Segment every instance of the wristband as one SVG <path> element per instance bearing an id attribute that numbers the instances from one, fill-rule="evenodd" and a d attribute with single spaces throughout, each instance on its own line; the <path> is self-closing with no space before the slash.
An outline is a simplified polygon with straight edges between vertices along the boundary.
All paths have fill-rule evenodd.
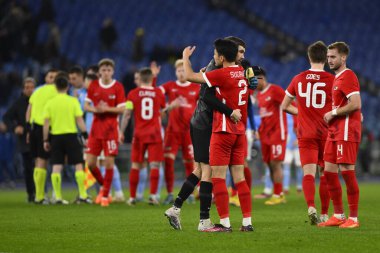
<path id="1" fill-rule="evenodd" d="M 332 115 L 335 116 L 337 116 L 337 109 L 333 109 L 332 111 Z"/>
<path id="2" fill-rule="evenodd" d="M 87 139 L 88 139 L 88 133 L 86 131 L 81 133 L 84 138 Z"/>

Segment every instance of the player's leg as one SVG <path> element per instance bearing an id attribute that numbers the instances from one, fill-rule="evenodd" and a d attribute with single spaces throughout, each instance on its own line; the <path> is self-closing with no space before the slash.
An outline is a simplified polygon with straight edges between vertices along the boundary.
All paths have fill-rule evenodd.
<path id="1" fill-rule="evenodd" d="M 338 226 L 344 223 L 346 219 L 344 213 L 342 199 L 342 190 L 338 175 L 339 169 L 338 165 L 336 163 L 337 146 L 335 142 L 330 141 L 326 141 L 325 149 L 324 153 L 325 167 L 324 175 L 325 175 L 328 188 L 329 194 L 333 202 L 334 210 L 334 215 L 330 219 L 325 222 L 319 223 L 318 226 Z"/>
<path id="2" fill-rule="evenodd" d="M 179 147 L 177 142 L 177 137 L 174 133 L 166 132 L 165 137 L 164 143 L 165 151 L 164 155 L 165 167 L 165 181 L 167 190 L 167 194 L 168 194 L 164 201 L 164 204 L 172 204 L 174 199 L 173 197 L 174 177 L 174 167 L 175 157 L 177 153 Z"/>
<path id="3" fill-rule="evenodd" d="M 359 144 L 352 142 L 342 142 L 338 144 L 343 146 L 341 146 L 342 151 L 343 150 L 341 155 L 343 158 L 341 159 L 343 163 L 339 164 L 339 167 L 346 185 L 349 210 L 349 217 L 344 224 L 339 227 L 344 228 L 354 228 L 359 227 L 358 215 L 359 195 L 359 187 L 357 181 L 355 167 L 356 159 L 357 157 Z"/>
<path id="4" fill-rule="evenodd" d="M 164 184 L 164 179 L 165 175 L 164 170 L 164 166 L 162 162 L 160 163 L 159 172 L 159 179 L 156 195 L 157 200 L 160 201 L 161 197 L 161 191 Z"/>
<path id="5" fill-rule="evenodd" d="M 291 164 L 294 158 L 293 150 L 289 149 L 286 149 L 286 153 L 285 158 L 283 165 L 283 190 L 285 194 L 288 194 L 289 192 L 291 177 Z"/>
<path id="6" fill-rule="evenodd" d="M 132 142 L 131 155 L 131 162 L 132 160 L 129 178 L 129 184 L 130 196 L 128 201 L 127 202 L 128 205 L 133 206 L 136 204 L 136 195 L 137 187 L 139 182 L 140 170 L 142 168 L 144 160 L 144 156 L 146 151 L 147 146 L 139 141 L 137 138 L 134 138 Z"/>
<path id="7" fill-rule="evenodd" d="M 327 183 L 326 178 L 324 174 L 324 162 L 323 157 L 325 145 L 325 141 L 319 141 L 319 149 L 318 160 L 320 179 L 319 190 L 319 194 L 321 203 L 321 207 L 320 222 L 324 222 L 328 220 L 328 213 L 330 201 L 330 195 L 329 195 Z"/>
<path id="8" fill-rule="evenodd" d="M 54 164 L 52 168 L 51 179 L 53 189 L 55 196 L 55 200 L 56 198 L 55 204 L 68 204 L 68 201 L 64 200 L 62 197 L 62 182 L 61 173 L 63 168 L 63 164 Z"/>
<path id="9" fill-rule="evenodd" d="M 90 137 L 88 140 L 87 145 L 86 157 L 86 161 L 88 168 L 100 186 L 102 186 L 104 180 L 100 170 L 98 166 L 97 165 L 97 158 L 100 154 L 102 150 L 102 142 L 101 140 Z"/>
<path id="10" fill-rule="evenodd" d="M 116 164 L 114 166 L 114 173 L 112 182 L 112 186 L 115 192 L 115 197 L 113 201 L 121 203 L 120 202 L 125 202 L 125 199 L 122 187 L 121 179 L 119 170 Z"/>
<path id="11" fill-rule="evenodd" d="M 186 134 L 182 136 L 181 150 L 182 150 L 183 161 L 185 168 L 185 172 L 187 178 L 190 174 L 191 174 L 194 169 L 195 166 L 194 161 L 194 153 L 193 146 L 190 135 L 190 129 Z M 188 198 L 188 203 L 193 204 L 195 203 L 195 198 L 193 192 Z"/>
<path id="12" fill-rule="evenodd" d="M 148 175 L 147 163 L 145 160 L 139 173 L 139 180 L 137 188 L 136 201 L 139 202 L 143 201 L 144 197 L 144 193 L 146 186 Z"/>
<path id="13" fill-rule="evenodd" d="M 286 203 L 285 196 L 284 198 L 283 191 L 283 183 L 282 185 L 283 180 L 282 161 L 272 160 L 269 165 L 272 179 L 273 183 L 273 194 L 271 198 L 264 203 L 267 205 L 274 205 L 284 203 Z"/>
<path id="14" fill-rule="evenodd" d="M 40 126 L 34 125 L 30 136 L 31 148 L 32 154 L 35 159 L 35 166 L 33 176 L 34 181 L 35 185 L 36 194 L 35 199 L 35 203 L 40 204 L 48 204 L 48 201 L 44 198 L 46 178 L 47 176 L 47 159 L 49 158 L 49 154 L 44 150 L 43 145 L 42 127 Z"/>
<path id="15" fill-rule="evenodd" d="M 158 205 L 159 203 L 156 197 L 157 189 L 158 189 L 159 177 L 159 168 L 164 156 L 163 151 L 163 147 L 162 142 L 157 142 L 159 143 L 153 143 L 147 144 L 148 154 L 148 159 L 150 167 L 150 193 L 149 204 L 152 205 Z"/>
<path id="16" fill-rule="evenodd" d="M 257 199 L 262 199 L 271 197 L 272 194 L 273 184 L 270 173 L 269 165 L 270 159 L 271 146 L 265 143 L 261 143 L 261 147 L 262 159 L 265 165 L 264 184 L 264 189 L 262 193 L 254 195 L 254 198 Z"/>

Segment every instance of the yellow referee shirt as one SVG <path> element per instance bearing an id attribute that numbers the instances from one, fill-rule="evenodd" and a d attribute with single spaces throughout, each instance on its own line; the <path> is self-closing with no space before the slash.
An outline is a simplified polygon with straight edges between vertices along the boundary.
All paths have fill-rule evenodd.
<path id="1" fill-rule="evenodd" d="M 51 134 L 56 135 L 75 133 L 77 133 L 76 118 L 83 116 L 83 112 L 80 107 L 80 104 L 77 98 L 68 95 L 64 93 L 60 93 L 48 101 L 44 109 L 44 119 L 49 119 L 51 128 Z"/>
<path id="2" fill-rule="evenodd" d="M 46 84 L 36 90 L 31 96 L 29 100 L 29 102 L 32 106 L 31 110 L 30 123 L 34 123 L 43 126 L 44 122 L 44 108 L 47 102 L 58 94 L 56 87 L 54 84 Z"/>

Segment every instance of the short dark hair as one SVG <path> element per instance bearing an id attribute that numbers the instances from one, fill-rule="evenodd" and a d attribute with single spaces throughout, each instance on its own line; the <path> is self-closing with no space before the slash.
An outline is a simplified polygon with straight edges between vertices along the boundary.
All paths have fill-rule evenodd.
<path id="1" fill-rule="evenodd" d="M 68 74 L 66 72 L 60 71 L 55 78 L 54 83 L 56 86 L 57 90 L 62 91 L 60 90 L 65 90 L 69 85 L 69 81 Z"/>
<path id="2" fill-rule="evenodd" d="M 241 46 L 245 48 L 246 48 L 246 44 L 245 41 L 238 37 L 234 36 L 228 36 L 223 39 L 234 41 L 232 42 L 236 43 L 239 46 Z"/>
<path id="3" fill-rule="evenodd" d="M 94 74 L 86 74 L 85 79 L 91 79 L 89 80 L 93 81 L 98 79 L 98 76 Z"/>
<path id="4" fill-rule="evenodd" d="M 153 74 L 151 69 L 146 67 L 139 69 L 140 79 L 142 83 L 149 83 L 151 82 L 153 78 Z"/>
<path id="5" fill-rule="evenodd" d="M 307 51 L 310 61 L 314 63 L 325 63 L 327 58 L 327 47 L 323 41 L 317 41 L 309 46 Z"/>
<path id="6" fill-rule="evenodd" d="M 51 72 L 56 73 L 60 71 L 56 68 L 50 68 L 46 73 L 46 75 Z"/>
<path id="7" fill-rule="evenodd" d="M 225 57 L 225 59 L 229 62 L 235 62 L 238 51 L 238 45 L 234 42 L 230 40 L 224 39 L 218 39 L 214 41 L 214 46 L 219 55 L 221 55 Z"/>
<path id="8" fill-rule="evenodd" d="M 104 58 L 100 60 L 98 64 L 98 66 L 99 68 L 103 66 L 111 66 L 114 70 L 115 66 L 115 62 L 112 59 L 108 58 Z"/>
<path id="9" fill-rule="evenodd" d="M 75 66 L 74 66 L 70 68 L 68 73 L 71 74 L 77 74 L 83 76 L 84 76 L 84 72 L 82 67 L 78 65 L 77 65 Z"/>
<path id="10" fill-rule="evenodd" d="M 91 70 L 96 73 L 100 72 L 99 71 L 99 67 L 96 65 L 92 65 L 88 67 L 86 73 L 90 70 Z"/>
<path id="11" fill-rule="evenodd" d="M 328 47 L 328 49 L 332 50 L 333 49 L 337 49 L 338 53 L 341 54 L 348 56 L 350 52 L 349 45 L 344 42 L 335 42 L 331 44 Z"/>
<path id="12" fill-rule="evenodd" d="M 260 66 L 253 66 L 252 68 L 254 72 L 255 76 L 257 76 L 261 75 L 265 77 L 266 77 L 266 74 L 267 76 L 265 69 Z"/>

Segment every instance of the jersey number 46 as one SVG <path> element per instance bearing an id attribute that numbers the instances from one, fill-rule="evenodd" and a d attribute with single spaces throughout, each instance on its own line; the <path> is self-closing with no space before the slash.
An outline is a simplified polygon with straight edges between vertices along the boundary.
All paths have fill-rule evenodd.
<path id="1" fill-rule="evenodd" d="M 310 105 L 315 108 L 319 109 L 320 108 L 324 108 L 326 101 L 326 93 L 324 90 L 318 89 L 326 86 L 326 84 L 325 83 L 319 82 L 314 83 L 313 87 L 311 88 L 312 85 L 309 81 L 306 85 L 306 90 L 307 91 L 303 92 L 303 86 L 302 82 L 298 82 L 298 93 L 300 97 L 304 97 L 306 100 L 306 107 L 310 108 Z M 320 100 L 318 103 L 317 99 L 317 96 L 320 96 Z"/>

